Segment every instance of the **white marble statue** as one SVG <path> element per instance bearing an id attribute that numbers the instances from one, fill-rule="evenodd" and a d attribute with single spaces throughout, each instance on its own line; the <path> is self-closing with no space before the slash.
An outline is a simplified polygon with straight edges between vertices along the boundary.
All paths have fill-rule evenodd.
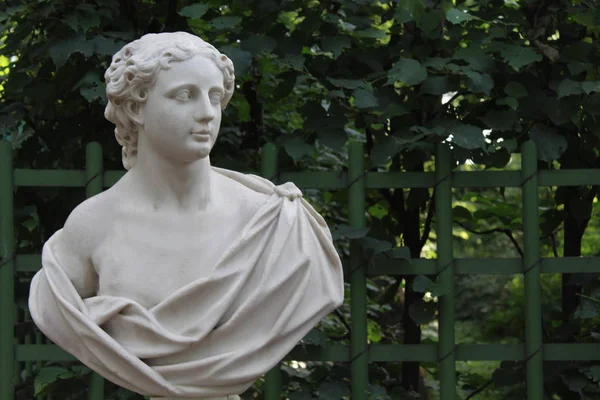
<path id="1" fill-rule="evenodd" d="M 104 115 L 116 125 L 115 135 L 122 148 L 123 163 L 128 172 L 114 186 L 82 203 L 71 213 L 65 225 L 44 244 L 41 269 L 32 280 L 29 306 L 33 320 L 47 337 L 101 375 L 124 388 L 158 399 L 235 399 L 278 362 L 325 316 L 342 303 L 344 290 L 341 264 L 328 228 L 322 217 L 303 199 L 300 190 L 290 183 L 277 186 L 260 177 L 212 167 L 208 156 L 217 139 L 222 113 L 234 91 L 234 70 L 232 62 L 211 45 L 191 34 L 179 32 L 144 35 L 115 54 L 105 76 L 109 102 Z"/>

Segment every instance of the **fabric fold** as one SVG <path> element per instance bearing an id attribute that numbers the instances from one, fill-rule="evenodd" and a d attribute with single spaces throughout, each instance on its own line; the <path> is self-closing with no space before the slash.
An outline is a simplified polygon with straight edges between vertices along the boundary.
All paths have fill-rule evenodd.
<path id="1" fill-rule="evenodd" d="M 29 302 L 32 319 L 46 336 L 104 377 L 123 387 L 141 394 L 155 397 L 206 398 L 242 394 L 258 378 L 280 361 L 322 318 L 343 303 L 344 288 L 341 263 L 325 221 L 302 197 L 301 191 L 291 183 L 277 186 L 259 177 L 213 167 L 214 172 L 222 174 L 254 190 L 270 196 L 214 266 L 210 275 L 187 284 L 150 309 L 146 309 L 133 300 L 112 296 L 98 296 L 82 299 L 62 268 L 53 246 L 62 239 L 59 230 L 43 245 L 42 267 L 32 281 Z"/>

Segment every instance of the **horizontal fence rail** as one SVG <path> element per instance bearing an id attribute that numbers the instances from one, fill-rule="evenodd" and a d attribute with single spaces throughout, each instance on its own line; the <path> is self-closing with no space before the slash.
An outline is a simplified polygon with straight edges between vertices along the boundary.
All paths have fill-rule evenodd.
<path id="1" fill-rule="evenodd" d="M 600 273 L 599 257 L 539 258 L 538 187 L 600 185 L 600 169 L 559 170 L 555 171 L 537 170 L 537 153 L 534 143 L 526 143 L 522 153 L 522 169 L 517 171 L 452 171 L 450 150 L 444 145 L 437 145 L 435 172 L 365 172 L 364 148 L 361 143 L 350 143 L 348 172 L 280 172 L 277 168 L 277 148 L 269 143 L 263 150 L 260 174 L 276 183 L 293 182 L 302 189 L 348 189 L 350 226 L 359 229 L 365 227 L 365 202 L 367 189 L 398 188 L 436 188 L 438 259 L 398 260 L 379 255 L 367 263 L 361 261 L 357 241 L 351 241 L 350 256 L 344 263 L 345 278 L 350 282 L 351 331 L 350 344 L 329 343 L 319 346 L 298 344 L 287 356 L 285 360 L 350 362 L 352 400 L 368 399 L 368 362 L 430 362 L 440 364 L 440 399 L 447 400 L 455 399 L 455 362 L 460 361 L 520 361 L 526 363 L 528 400 L 542 400 L 543 361 L 600 361 L 600 348 L 597 344 L 543 343 L 541 333 L 541 312 L 540 273 Z M 15 254 L 13 223 L 13 189 L 17 187 L 86 187 L 86 196 L 90 197 L 115 184 L 123 175 L 123 171 L 103 171 L 102 150 L 98 144 L 92 143 L 87 146 L 86 170 L 46 170 L 12 169 L 12 149 L 9 143 L 0 143 L 0 319 L 0 400 L 13 399 L 17 363 L 25 363 L 29 375 L 34 361 L 39 368 L 41 361 L 75 361 L 74 357 L 55 345 L 38 340 L 15 343 L 13 326 L 16 321 L 13 284 L 16 273 L 34 273 L 41 268 L 41 254 Z M 439 320 L 440 324 L 439 342 L 432 344 L 367 344 L 366 283 L 367 277 L 382 276 L 436 275 L 452 291 L 440 298 Z M 488 188 L 508 187 L 521 188 L 523 193 L 524 258 L 456 259 L 452 253 L 452 188 Z M 520 275 L 525 276 L 526 330 L 525 344 L 455 344 L 454 327 L 454 276 L 467 274 Z M 281 368 L 277 366 L 265 375 L 264 395 L 266 400 L 280 399 L 282 391 Z M 94 374 L 90 383 L 90 400 L 104 399 L 103 379 Z"/>

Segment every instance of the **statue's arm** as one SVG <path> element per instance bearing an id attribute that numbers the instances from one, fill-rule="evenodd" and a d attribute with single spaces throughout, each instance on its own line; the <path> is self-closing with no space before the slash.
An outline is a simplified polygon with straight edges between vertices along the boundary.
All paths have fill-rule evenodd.
<path id="1" fill-rule="evenodd" d="M 90 204 L 86 201 L 75 208 L 68 218 L 60 234 L 60 238 L 54 244 L 54 249 L 57 259 L 77 291 L 82 298 L 92 297 L 96 295 L 98 288 L 98 276 L 92 262 L 92 254 L 98 243 L 97 239 L 98 235 L 98 230 L 102 227 L 95 223 L 94 213 Z M 94 211 L 98 214 L 98 209 Z"/>

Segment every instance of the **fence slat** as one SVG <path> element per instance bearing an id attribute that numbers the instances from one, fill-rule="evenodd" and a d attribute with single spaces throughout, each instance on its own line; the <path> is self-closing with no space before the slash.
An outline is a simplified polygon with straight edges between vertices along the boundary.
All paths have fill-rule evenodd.
<path id="1" fill-rule="evenodd" d="M 86 145 L 86 169 L 85 173 L 86 191 L 86 197 L 88 198 L 100 193 L 103 191 L 103 171 L 102 148 L 99 143 L 93 142 Z M 88 400 L 104 400 L 104 380 L 98 373 L 92 373 L 90 380 L 88 391 Z"/>
<path id="2" fill-rule="evenodd" d="M 14 331 L 15 318 L 14 307 L 15 250 L 14 239 L 13 193 L 12 144 L 4 141 L 0 143 L 0 323 L 0 399 L 14 399 L 14 376 L 15 360 Z"/>
<path id="3" fill-rule="evenodd" d="M 525 352 L 526 356 L 527 392 L 528 400 L 543 400 L 543 369 L 541 303 L 540 268 L 540 248 L 538 202 L 538 182 L 537 151 L 534 142 L 526 142 L 522 149 L 522 169 L 521 174 L 522 196 L 522 212 L 524 235 L 524 246 L 523 271 L 524 277 L 526 337 Z"/>
<path id="4" fill-rule="evenodd" d="M 272 181 L 277 184 L 276 180 L 277 168 L 277 147 L 272 144 L 268 144 L 263 147 L 263 150 L 261 160 L 261 173 L 263 177 Z M 264 397 L 265 400 L 279 400 L 281 397 L 282 386 L 281 388 L 281 374 L 280 365 L 279 363 L 271 369 L 265 376 Z"/>
<path id="5" fill-rule="evenodd" d="M 436 230 L 438 239 L 437 260 L 437 268 L 439 283 L 445 292 L 439 299 L 439 347 L 438 358 L 440 365 L 440 400 L 450 400 L 455 398 L 456 375 L 455 366 L 455 333 L 454 329 L 455 319 L 455 303 L 454 292 L 455 280 L 453 253 L 452 220 L 452 155 L 448 146 L 444 144 L 438 144 L 436 149 L 435 166 L 436 185 L 435 194 Z"/>
<path id="6" fill-rule="evenodd" d="M 360 245 L 357 240 L 352 240 L 350 248 L 350 269 L 348 273 L 351 287 L 350 293 L 351 315 L 351 380 L 352 400 L 368 400 L 368 378 L 367 315 L 366 266 L 362 258 Z M 366 224 L 365 211 L 365 183 L 364 152 L 362 143 L 352 142 L 348 148 L 349 164 L 348 174 L 349 180 L 348 197 L 349 205 L 349 222 L 351 227 L 357 229 L 364 228 Z"/>

